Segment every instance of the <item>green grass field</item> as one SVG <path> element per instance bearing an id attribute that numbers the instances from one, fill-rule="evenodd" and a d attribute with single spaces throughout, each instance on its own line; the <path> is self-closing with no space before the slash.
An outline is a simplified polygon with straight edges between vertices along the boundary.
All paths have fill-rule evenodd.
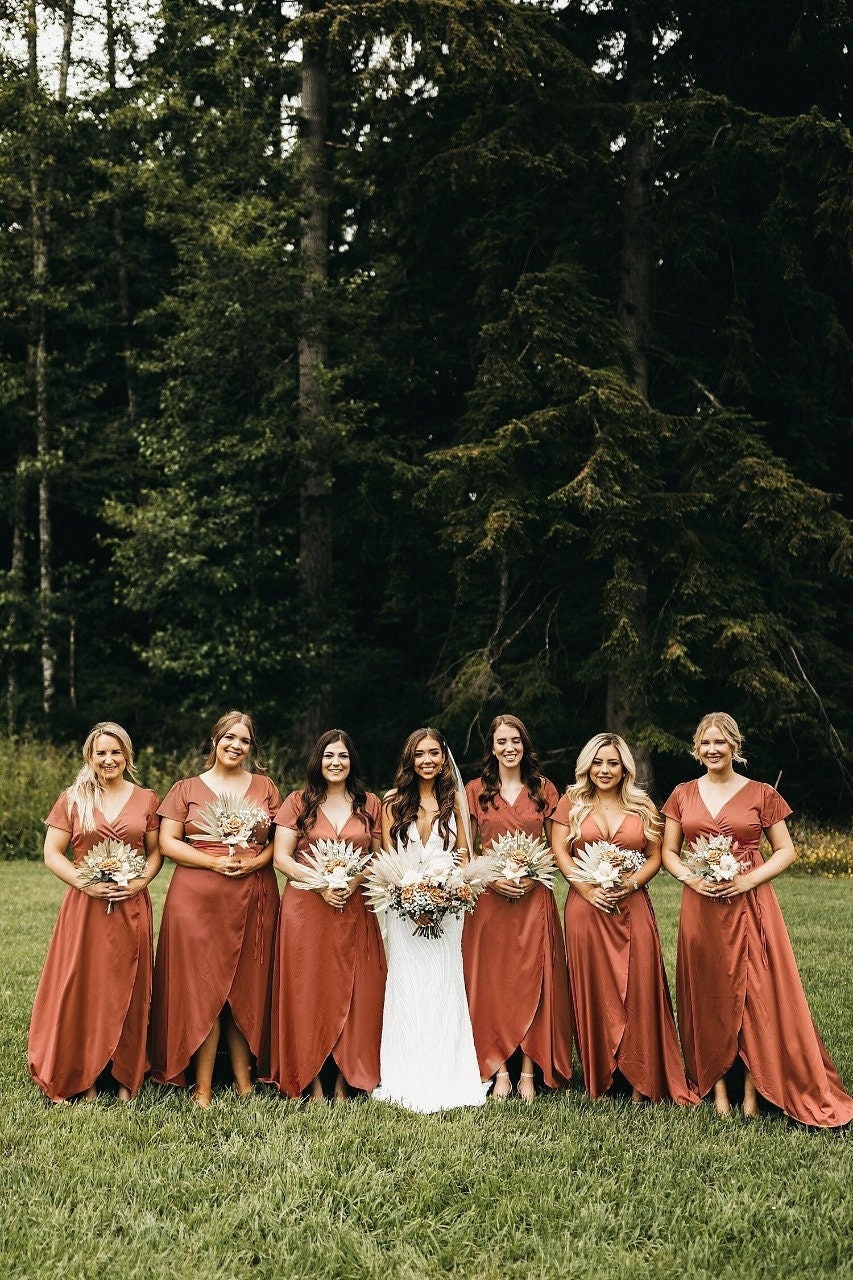
<path id="1" fill-rule="evenodd" d="M 666 1105 L 635 1111 L 624 1103 L 590 1102 L 580 1093 L 421 1118 L 368 1102 L 311 1110 L 262 1093 L 244 1103 L 224 1094 L 209 1113 L 198 1112 L 179 1091 L 148 1086 L 127 1106 L 106 1100 L 60 1108 L 46 1106 L 26 1071 L 26 1037 L 30 1006 L 63 888 L 38 863 L 14 862 L 2 865 L 2 1059 L 0 1066 L 3 1221 L 0 1270 L 4 1276 L 82 1280 L 204 1280 L 401 1277 L 410 1280 L 447 1275 L 482 1280 L 665 1277 L 853 1277 L 853 1138 L 850 1134 L 809 1133 L 778 1119 L 722 1121 L 707 1107 L 687 1112 Z M 777 885 L 816 1020 L 848 1086 L 853 1086 L 850 955 L 853 940 L 853 881 L 785 877 Z M 673 975 L 677 897 L 675 886 L 661 878 L 654 891 L 669 972 Z M 165 873 L 154 886 L 157 919 L 166 885 Z"/>

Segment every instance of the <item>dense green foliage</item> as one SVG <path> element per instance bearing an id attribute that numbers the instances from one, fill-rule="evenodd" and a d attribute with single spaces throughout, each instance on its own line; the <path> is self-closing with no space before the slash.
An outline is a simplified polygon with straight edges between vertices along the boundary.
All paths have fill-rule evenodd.
<path id="1" fill-rule="evenodd" d="M 850 457 L 853 320 L 847 0 L 812 4 L 567 3 L 479 0 L 360 6 L 163 0 L 138 54 L 130 13 L 95 14 L 72 46 L 70 102 L 62 111 L 43 51 L 35 80 L 25 50 L 26 7 L 18 0 L 0 14 L 9 42 L 0 67 L 0 403 L 7 428 L 0 443 L 0 624 L 9 728 L 67 740 L 108 715 L 161 751 L 183 755 L 225 706 L 248 705 L 269 737 L 298 762 L 312 705 L 353 732 L 373 775 L 389 777 L 398 743 L 413 724 L 437 719 L 472 768 L 486 723 L 499 708 L 525 716 L 556 783 L 565 784 L 577 749 L 622 703 L 627 736 L 652 754 L 658 799 L 690 770 L 684 747 L 697 717 L 714 705 L 735 713 L 747 733 L 751 772 L 781 786 L 796 807 L 831 816 L 849 812 L 850 663 L 843 589 L 850 577 L 849 510 L 838 490 Z M 307 295 L 299 245 L 307 191 L 298 112 L 302 40 L 322 50 L 328 85 L 328 279 Z M 320 412 L 300 420 L 300 349 L 321 318 L 328 338 Z M 307 481 L 329 529 L 322 607 L 304 581 Z M 627 172 L 640 137 L 651 137 L 649 203 L 629 244 Z M 626 264 L 651 278 L 639 339 L 624 325 Z M 39 408 L 34 343 L 45 315 L 48 406 Z M 44 699 L 44 647 L 56 655 L 57 696 Z M 47 272 L 35 273 L 36 210 L 46 231 Z M 38 504 L 49 489 L 52 540 L 45 542 Z M 105 72 L 80 67 L 106 47 Z M 35 6 L 40 39 L 53 10 Z"/>
<path id="2" fill-rule="evenodd" d="M 300 1280 L 312 1274 L 349 1280 L 456 1276 L 468 1280 L 689 1276 L 709 1280 L 849 1277 L 853 1146 L 846 1135 L 809 1133 L 778 1119 L 718 1121 L 711 1110 L 589 1102 L 581 1093 L 440 1116 L 414 1116 L 371 1102 L 310 1109 L 264 1094 L 245 1102 L 223 1093 L 207 1114 L 194 1109 L 181 1091 L 146 1085 L 135 1102 L 48 1107 L 27 1075 L 24 1044 L 33 994 L 62 889 L 43 869 L 22 864 L 4 867 L 0 927 L 5 977 L 0 1000 L 4 1034 L 0 1056 L 0 1184 L 5 1212 L 0 1261 L 4 1274 L 30 1280 L 54 1273 L 72 1278 L 218 1280 L 248 1272 L 262 1280 Z M 848 1086 L 853 1072 L 853 1026 L 848 1016 L 852 975 L 843 962 L 853 943 L 853 888 L 847 883 L 782 879 L 777 885 L 816 1020 Z M 678 896 L 675 885 L 653 886 L 667 964 L 672 966 Z M 152 886 L 158 919 L 166 872 Z"/>

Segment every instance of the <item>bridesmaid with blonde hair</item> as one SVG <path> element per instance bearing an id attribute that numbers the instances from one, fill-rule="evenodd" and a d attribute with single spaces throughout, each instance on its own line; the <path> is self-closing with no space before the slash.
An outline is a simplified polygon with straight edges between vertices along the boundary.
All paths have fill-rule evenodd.
<path id="1" fill-rule="evenodd" d="M 665 869 L 684 884 L 678 934 L 677 1007 L 688 1076 L 703 1097 L 712 1092 L 717 1112 L 727 1115 L 731 1104 L 725 1076 L 739 1058 L 745 1070 L 743 1113 L 750 1117 L 759 1115 L 759 1094 L 796 1121 L 817 1128 L 839 1127 L 853 1120 L 853 1099 L 847 1095 L 814 1025 L 776 895 L 770 883 L 794 862 L 796 854 L 785 820 L 793 811 L 773 787 L 735 772 L 734 763 L 745 764 L 739 727 L 729 714 L 715 711 L 702 718 L 694 734 L 693 755 L 706 770 L 701 777 L 678 785 L 662 808 L 667 820 L 662 853 Z M 693 846 L 699 837 L 724 839 L 742 868 L 729 880 L 716 882 L 691 873 L 681 860 L 682 844 Z M 760 847 L 764 834 L 772 852 L 765 862 Z"/>
<path id="2" fill-rule="evenodd" d="M 43 860 L 56 877 L 67 885 L 36 994 L 29 1034 L 28 1052 L 30 1075 L 53 1103 L 76 1097 L 95 1098 L 98 1078 L 109 1069 L 121 1102 L 131 1099 L 139 1089 L 148 1068 L 147 1041 L 153 956 L 152 911 L 147 887 L 163 865 L 158 846 L 157 795 L 134 783 L 133 747 L 126 731 L 114 721 L 101 721 L 92 728 L 83 744 L 84 765 L 70 787 L 62 793 L 48 816 Z M 121 842 L 146 857 L 143 872 L 124 886 L 110 882 L 83 883 L 81 872 L 83 858 L 105 839 Z"/>
<path id="3" fill-rule="evenodd" d="M 655 916 L 646 887 L 661 866 L 661 821 L 649 796 L 636 785 L 636 765 L 629 747 L 619 735 L 601 732 L 586 743 L 576 761 L 576 779 L 561 799 L 554 815 L 552 834 L 554 857 L 571 886 L 565 907 L 565 930 L 576 1039 L 588 1094 L 601 1097 L 613 1087 L 618 1072 L 630 1088 L 633 1103 L 668 1100 L 683 1105 L 699 1102 L 685 1080 Z M 586 846 L 603 840 L 644 859 L 611 889 L 577 879 L 579 867 L 576 854 Z"/>
<path id="4" fill-rule="evenodd" d="M 278 898 L 269 831 L 281 800 L 276 787 L 257 764 L 257 735 L 251 716 L 233 709 L 215 723 L 204 773 L 175 783 L 160 807 L 162 853 L 176 864 L 164 905 L 155 966 L 151 1040 L 152 1078 L 159 1083 L 185 1085 L 193 1079 L 193 1099 L 200 1107 L 210 1107 L 215 1060 L 221 1037 L 225 1042 L 239 1097 L 253 1091 L 253 1067 L 261 1077 L 268 1067 L 270 997 Z M 230 844 L 224 831 L 212 835 L 206 815 L 219 799 L 249 812 L 253 823 L 244 843 Z"/>

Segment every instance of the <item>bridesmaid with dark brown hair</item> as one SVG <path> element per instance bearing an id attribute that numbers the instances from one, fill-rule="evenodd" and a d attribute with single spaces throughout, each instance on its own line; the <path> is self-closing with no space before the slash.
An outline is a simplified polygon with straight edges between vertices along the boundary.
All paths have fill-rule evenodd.
<path id="1" fill-rule="evenodd" d="M 465 919 L 462 943 L 466 988 L 482 1079 L 494 1078 L 492 1098 L 508 1098 L 514 1091 L 507 1064 L 512 1055 L 521 1050 L 517 1095 L 528 1102 L 535 1097 L 534 1066 L 540 1069 L 544 1083 L 551 1088 L 567 1087 L 571 1076 L 572 1028 L 564 942 L 554 895 L 544 884 L 524 877 L 518 882 L 500 878 L 481 895 L 474 913 Z M 489 853 L 494 841 L 504 834 L 518 832 L 550 841 L 551 819 L 558 801 L 557 789 L 541 774 L 528 732 L 521 720 L 511 714 L 495 717 L 486 735 L 481 775 L 465 788 L 472 823 L 479 836 L 483 853 Z"/>
<path id="2" fill-rule="evenodd" d="M 176 864 L 164 906 L 155 964 L 151 1048 L 153 1080 L 183 1086 L 192 1075 L 194 1101 L 204 1108 L 211 1104 L 214 1066 L 220 1037 L 224 1035 L 238 1096 L 251 1093 L 253 1063 L 259 1076 L 266 1072 L 269 1040 L 269 1011 L 278 893 L 268 833 L 281 801 L 276 787 L 262 771 L 250 772 L 245 765 L 258 754 L 256 732 L 251 716 L 236 710 L 225 714 L 213 727 L 211 748 L 203 774 L 176 782 L 159 808 L 162 852 Z M 259 817 L 246 844 L 234 847 L 207 834 L 203 811 L 223 793 L 257 809 Z"/>
<path id="3" fill-rule="evenodd" d="M 46 820 L 45 864 L 68 888 L 64 895 L 36 995 L 29 1033 L 29 1067 L 34 1080 L 52 1102 L 63 1102 L 75 1096 L 95 1098 L 98 1078 L 108 1070 L 118 1086 L 118 1099 L 126 1102 L 138 1092 L 148 1068 L 146 1046 L 151 995 L 152 953 L 152 911 L 147 886 L 163 865 L 158 846 L 157 795 L 133 783 L 133 749 L 127 732 L 115 722 L 105 721 L 94 725 L 83 746 L 84 765 L 73 784 L 60 796 Z M 83 858 L 105 839 L 118 841 L 145 855 L 145 870 L 125 886 L 105 882 L 81 884 L 80 870 Z"/>
<path id="4" fill-rule="evenodd" d="M 853 1098 L 848 1096 L 814 1025 L 778 901 L 770 882 L 794 862 L 796 853 L 785 822 L 792 810 L 773 787 L 736 773 L 733 763 L 743 763 L 741 733 L 733 717 L 717 711 L 702 718 L 694 734 L 693 753 L 705 770 L 703 777 L 678 785 L 661 810 L 666 817 L 663 851 L 664 867 L 684 884 L 678 935 L 677 990 L 678 1017 L 688 1076 L 703 1097 L 712 1092 L 718 1113 L 727 1114 L 731 1107 L 725 1076 L 739 1058 L 745 1070 L 743 1113 L 758 1116 L 760 1095 L 799 1123 L 820 1128 L 840 1127 L 853 1121 Z M 691 847 L 700 836 L 726 838 L 743 869 L 730 880 L 716 882 L 691 874 L 679 857 L 685 840 Z M 760 850 L 763 833 L 772 852 L 766 862 Z"/>
<path id="5" fill-rule="evenodd" d="M 386 969 L 379 923 L 358 889 L 366 875 L 353 876 L 344 887 L 301 889 L 297 885 L 308 880 L 304 860 L 316 840 L 346 840 L 363 856 L 380 848 L 381 809 L 378 797 L 366 791 L 353 742 L 345 732 L 333 728 L 319 737 L 308 759 L 306 787 L 289 795 L 277 813 L 274 847 L 275 867 L 289 879 L 281 898 L 273 989 L 271 1047 L 269 1081 L 290 1098 L 298 1098 L 308 1089 L 311 1102 L 325 1101 L 321 1070 L 330 1058 L 336 1070 L 333 1095 L 336 1102 L 348 1097 L 350 1090 L 371 1091 L 379 1082 L 379 1056 Z"/>

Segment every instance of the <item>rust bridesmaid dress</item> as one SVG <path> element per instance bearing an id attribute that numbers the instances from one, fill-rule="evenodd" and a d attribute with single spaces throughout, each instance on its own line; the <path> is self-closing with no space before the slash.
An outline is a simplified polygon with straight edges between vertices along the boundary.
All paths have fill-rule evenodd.
<path id="1" fill-rule="evenodd" d="M 853 1120 L 853 1100 L 847 1095 L 814 1025 L 775 891 L 769 882 L 730 900 L 713 900 L 684 887 L 680 912 L 676 990 L 679 1023 L 688 1078 L 704 1097 L 740 1056 L 752 1076 L 758 1093 L 793 1119 L 809 1126 L 826 1128 L 844 1125 Z M 763 830 L 788 817 L 792 810 L 770 785 L 750 780 L 712 817 L 702 800 L 696 780 L 678 785 L 661 811 L 681 825 L 686 842 L 691 843 L 700 835 L 727 835 L 738 843 L 738 856 L 759 866 L 764 863 L 759 847 Z"/>
<path id="2" fill-rule="evenodd" d="M 479 899 L 474 913 L 465 918 L 462 940 L 464 975 L 481 1078 L 490 1078 L 519 1046 L 541 1070 L 545 1084 L 554 1089 L 568 1086 L 571 1077 L 572 1025 L 563 936 L 553 892 L 537 883 L 530 894 L 515 902 L 488 889 Z M 476 778 L 466 788 L 471 818 L 477 821 L 483 850 L 487 853 L 493 841 L 503 834 L 520 830 L 535 838 L 543 837 L 544 821 L 553 815 L 559 796 L 552 782 L 544 780 L 545 811 L 540 813 L 526 787 L 511 806 L 499 793 L 484 807 L 480 802 L 482 781 Z"/>
<path id="3" fill-rule="evenodd" d="M 176 865 L 166 897 L 157 945 L 151 1028 L 152 1079 L 159 1083 L 185 1086 L 191 1058 L 205 1040 L 226 1003 L 256 1062 L 259 1077 L 268 1069 L 269 1007 L 278 895 L 276 875 L 270 863 L 259 871 L 235 880 L 205 869 Z M 159 808 L 159 816 L 183 823 L 185 836 L 199 832 L 199 813 L 217 795 L 198 776 L 176 782 Z M 255 773 L 243 798 L 267 812 L 271 824 L 280 804 L 279 792 L 268 777 Z M 192 846 L 202 851 L 225 853 L 228 846 L 195 840 Z M 259 854 L 268 839 L 262 828 L 257 828 L 258 842 L 249 847 Z"/>
<path id="4" fill-rule="evenodd" d="M 577 1044 L 587 1092 L 595 1099 L 611 1089 L 617 1069 L 629 1084 L 654 1102 L 666 1100 L 682 1105 L 699 1103 L 685 1078 L 654 911 L 646 887 L 620 901 L 618 915 L 608 915 L 586 901 L 582 894 L 570 887 L 565 909 L 566 946 Z M 621 848 L 641 851 L 646 843 L 639 815 L 627 814 L 612 841 Z M 592 814 L 585 818 L 576 847 L 607 838 Z M 555 821 L 567 826 L 572 806 L 568 796 L 562 796 L 554 816 Z"/>
<path id="5" fill-rule="evenodd" d="M 147 1038 L 151 993 L 153 951 L 152 912 L 148 889 L 116 905 L 108 916 L 105 903 L 69 886 L 64 895 L 36 994 L 29 1034 L 28 1054 L 30 1074 L 49 1099 L 57 1102 L 88 1091 L 108 1066 L 115 1080 L 135 1095 L 148 1069 Z M 76 867 L 95 845 L 106 838 L 121 840 L 144 853 L 144 834 L 159 827 L 157 796 L 150 790 L 137 787 L 115 819 L 109 822 L 96 807 L 96 830 L 82 833 L 76 806 L 69 812 L 66 793 L 60 796 L 46 820 L 46 825 L 68 833 Z"/>
<path id="6" fill-rule="evenodd" d="M 329 906 L 318 893 L 286 885 L 281 898 L 273 987 L 270 1071 L 267 1080 L 289 1097 L 299 1098 L 331 1055 L 349 1086 L 369 1093 L 380 1080 L 379 1056 L 386 974 L 385 955 L 376 914 L 369 910 L 359 889 L 350 896 L 342 912 Z M 293 855 L 298 862 L 304 859 L 311 843 L 321 839 L 345 839 L 366 855 L 372 839 L 381 836 L 381 806 L 377 796 L 367 793 L 368 828 L 357 815 L 351 815 L 338 833 L 320 807 L 308 838 L 301 838 Z M 276 817 L 276 825 L 295 830 L 302 805 L 302 792 L 289 794 Z"/>

